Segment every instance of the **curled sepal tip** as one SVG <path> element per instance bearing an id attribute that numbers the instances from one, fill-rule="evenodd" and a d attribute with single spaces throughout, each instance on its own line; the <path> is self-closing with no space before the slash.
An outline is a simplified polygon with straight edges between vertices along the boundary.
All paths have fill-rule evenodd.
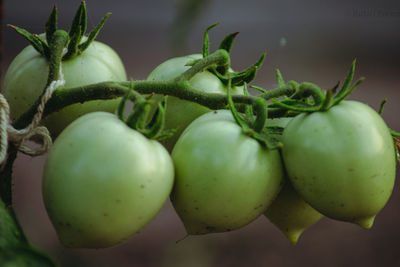
<path id="1" fill-rule="evenodd" d="M 241 72 L 230 72 L 226 75 L 223 73 L 226 73 L 226 68 L 220 67 L 210 70 L 212 72 L 225 84 L 229 84 L 228 83 L 230 79 L 231 85 L 232 86 L 242 86 L 246 83 L 250 83 L 256 76 L 257 71 L 258 71 L 265 59 L 266 53 L 264 52 L 257 61 L 257 62 L 245 70 Z"/>
<path id="2" fill-rule="evenodd" d="M 117 112 L 119 119 L 123 121 L 131 128 L 141 133 L 150 139 L 162 140 L 171 136 L 175 133 L 175 129 L 171 129 L 166 131 L 164 130 L 165 120 L 165 115 L 167 104 L 167 97 L 166 95 L 160 103 L 155 102 L 151 99 L 151 95 L 148 97 L 144 97 L 135 91 L 132 84 L 129 90 L 122 99 L 118 108 Z M 126 119 L 124 113 L 126 105 L 128 100 L 131 100 L 134 104 L 132 111 Z M 156 105 L 155 113 L 153 108 Z"/>
<path id="3" fill-rule="evenodd" d="M 243 133 L 258 141 L 261 144 L 269 149 L 275 149 L 282 146 L 282 144 L 268 133 L 268 129 L 269 128 L 265 127 L 267 118 L 268 118 L 268 113 L 266 101 L 262 98 L 256 98 L 254 102 L 250 105 L 246 104 L 245 111 L 245 115 L 238 112 L 232 99 L 230 91 L 231 89 L 231 81 L 229 79 L 227 96 L 228 100 L 228 106 L 231 111 L 234 118 L 236 122 L 242 129 Z M 245 95 L 247 92 L 247 87 L 245 83 Z"/>
<path id="4" fill-rule="evenodd" d="M 203 58 L 208 56 L 209 54 L 209 36 L 208 32 L 213 28 L 217 26 L 220 23 L 217 23 L 213 24 L 208 27 L 207 28 L 204 33 L 203 42 L 203 47 L 202 52 Z"/>
<path id="5" fill-rule="evenodd" d="M 241 72 L 237 73 L 231 74 L 232 78 L 232 85 L 235 86 L 241 86 L 245 83 L 250 83 L 255 77 L 258 70 L 262 65 L 265 59 L 266 53 L 264 52 L 260 57 L 257 62 L 247 69 Z"/>

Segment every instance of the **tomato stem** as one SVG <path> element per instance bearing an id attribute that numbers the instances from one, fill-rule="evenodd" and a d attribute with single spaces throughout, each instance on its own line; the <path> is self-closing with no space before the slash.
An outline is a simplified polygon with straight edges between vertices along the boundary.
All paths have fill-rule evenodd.
<path id="1" fill-rule="evenodd" d="M 179 82 L 180 81 L 186 81 L 190 80 L 193 76 L 199 72 L 203 71 L 209 67 L 215 65 L 219 66 L 223 66 L 227 68 L 229 68 L 230 64 L 230 59 L 229 54 L 226 50 L 222 49 L 220 49 L 215 52 L 204 58 L 198 61 L 189 69 L 176 78 L 175 81 Z"/>

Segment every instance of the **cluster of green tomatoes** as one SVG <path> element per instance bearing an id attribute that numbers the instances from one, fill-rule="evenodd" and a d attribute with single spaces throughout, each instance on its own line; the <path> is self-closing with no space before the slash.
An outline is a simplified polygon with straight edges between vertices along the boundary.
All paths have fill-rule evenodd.
<path id="1" fill-rule="evenodd" d="M 176 130 L 174 135 L 159 142 L 131 128 L 115 113 L 122 99 L 93 100 L 68 106 L 45 117 L 43 123 L 56 140 L 48 154 L 43 175 L 43 199 L 49 216 L 62 243 L 68 247 L 100 248 L 115 245 L 129 238 L 147 224 L 170 198 L 189 235 L 193 235 L 231 231 L 245 226 L 263 214 L 295 244 L 301 233 L 324 216 L 357 224 L 364 228 L 371 228 L 376 215 L 388 201 L 394 185 L 397 152 L 391 132 L 378 113 L 363 103 L 341 99 L 321 108 L 266 120 L 265 128 L 282 130 L 271 133 L 280 145 L 271 149 L 245 131 L 236 118 L 238 111 L 227 109 L 216 110 L 170 95 L 162 124 L 165 129 Z M 27 46 L 12 62 L 5 77 L 3 92 L 9 101 L 12 117 L 16 119 L 29 109 L 40 96 L 48 78 L 48 61 L 34 46 Z M 119 57 L 109 46 L 93 40 L 83 51 L 62 61 L 62 69 L 66 82 L 64 90 L 107 81 L 127 81 L 125 69 Z M 213 94 L 247 95 L 246 83 L 225 83 L 214 69 L 198 72 L 187 82 L 198 91 Z M 204 53 L 169 59 L 154 69 L 148 76 L 148 81 L 171 81 L 186 71 L 198 60 L 203 59 Z M 289 98 L 282 100 L 280 107 L 292 102 Z M 159 99 L 159 90 L 154 97 L 148 99 Z"/>

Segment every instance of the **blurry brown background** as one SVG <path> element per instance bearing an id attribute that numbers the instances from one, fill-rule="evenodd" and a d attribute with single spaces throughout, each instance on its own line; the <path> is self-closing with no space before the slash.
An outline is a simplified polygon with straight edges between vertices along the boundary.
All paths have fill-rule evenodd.
<path id="1" fill-rule="evenodd" d="M 88 0 L 89 29 L 95 26 L 104 14 L 109 11 L 113 13 L 98 38 L 111 46 L 119 53 L 126 65 L 129 76 L 134 79 L 144 79 L 155 66 L 169 57 L 200 51 L 203 31 L 207 26 L 219 21 L 220 25 L 211 31 L 210 38 L 214 49 L 226 34 L 236 31 L 240 32 L 232 51 L 233 68 L 240 70 L 252 64 L 263 51 L 267 51 L 267 59 L 254 84 L 269 88 L 275 86 L 273 70 L 279 67 L 286 79 L 315 82 L 324 88 L 330 88 L 345 76 L 352 60 L 358 58 L 356 77 L 365 76 L 366 80 L 351 97 L 378 108 L 382 98 L 389 98 L 383 116 L 390 127 L 400 130 L 400 105 L 400 1 L 353 0 L 349 1 L 308 1 L 214 0 L 202 1 L 202 13 L 187 16 L 196 19 L 186 24 L 192 29 L 188 35 L 181 34 L 188 42 L 171 38 L 172 26 L 177 17 L 178 4 L 185 1 L 172 0 L 126 1 Z M 59 243 L 43 207 L 40 190 L 42 169 L 44 157 L 32 158 L 20 155 L 15 165 L 14 192 L 14 203 L 17 214 L 28 237 L 34 245 L 48 252 L 65 266 L 119 266 L 303 266 L 400 266 L 400 249 L 398 243 L 400 236 L 400 189 L 397 181 L 392 198 L 377 218 L 372 230 L 364 230 L 351 224 L 324 219 L 306 231 L 297 245 L 292 245 L 264 216 L 244 228 L 230 233 L 188 237 L 179 243 L 175 242 L 186 234 L 183 227 L 169 202 L 146 228 L 123 244 L 108 249 L 96 250 L 64 249 Z M 67 28 L 80 1 L 42 0 L 5 0 L 5 15 L 3 28 L 8 23 L 18 25 L 37 33 L 44 32 L 44 24 L 54 3 L 59 7 L 60 28 Z M 27 43 L 8 27 L 4 31 L 4 53 L 3 68 L 7 67 L 10 61 Z"/>

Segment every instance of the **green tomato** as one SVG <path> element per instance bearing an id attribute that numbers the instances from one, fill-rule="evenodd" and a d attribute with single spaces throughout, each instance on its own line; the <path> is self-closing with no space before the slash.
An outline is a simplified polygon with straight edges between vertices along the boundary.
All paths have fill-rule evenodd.
<path id="1" fill-rule="evenodd" d="M 327 111 L 299 115 L 292 120 L 285 129 L 283 135 L 283 158 L 288 175 L 297 192 L 314 208 L 323 214 L 331 218 L 355 223 L 367 229 L 372 227 L 375 216 L 384 206 L 390 197 L 394 185 L 396 164 L 393 140 L 388 128 L 381 117 L 367 105 L 354 101 L 343 101 Z"/>
<path id="2" fill-rule="evenodd" d="M 32 46 L 28 46 L 19 53 L 10 65 L 6 73 L 4 80 L 3 92 L 9 103 L 11 111 L 11 119 L 14 120 L 18 118 L 32 106 L 42 93 L 46 84 L 48 76 L 48 65 L 47 60 L 36 51 Z M 81 55 L 62 62 L 62 70 L 66 81 L 65 88 L 72 88 L 105 81 L 123 81 L 127 80 L 125 69 L 121 60 L 114 50 L 110 47 L 100 42 L 94 41 Z M 57 136 L 67 125 L 80 116 L 87 113 L 95 111 L 102 111 L 113 112 L 118 106 L 120 99 L 112 100 L 95 100 L 71 105 L 63 109 L 48 116 L 42 123 L 49 129 L 53 136 Z"/>
<path id="3" fill-rule="evenodd" d="M 129 128 L 113 114 L 102 112 L 94 112 L 81 117 L 69 125 L 60 135 L 55 142 L 48 155 L 44 170 L 43 185 L 43 199 L 49 216 L 57 232 L 61 242 L 68 247 L 77 247 L 96 248 L 112 246 L 123 241 L 142 228 L 155 216 L 169 196 L 173 183 L 174 172 L 172 160 L 170 156 L 163 146 L 156 141 L 148 139 L 138 132 Z"/>
<path id="4" fill-rule="evenodd" d="M 324 216 L 314 209 L 301 198 L 299 194 L 295 191 L 289 181 L 285 181 L 285 185 L 278 195 L 277 197 L 264 214 L 274 225 L 276 225 L 289 240 L 293 244 L 297 243 L 303 231 L 321 219 Z"/>
<path id="5" fill-rule="evenodd" d="M 251 222 L 265 211 L 280 190 L 283 177 L 283 171 L 278 150 L 268 150 L 263 147 L 255 140 L 242 133 L 241 127 L 236 124 L 229 109 L 207 113 L 195 120 L 185 129 L 175 146 L 172 153 L 176 174 L 174 187 L 171 199 L 175 209 L 182 220 L 188 234 L 200 234 L 230 231 L 241 227 Z"/>
<path id="6" fill-rule="evenodd" d="M 272 223 L 278 227 L 291 243 L 297 243 L 303 231 L 321 219 L 324 216 L 318 212 L 302 199 L 298 193 L 293 188 L 289 180 L 285 178 L 285 185 L 279 193 L 277 197 L 268 208 L 264 214 Z M 285 128 L 292 118 L 281 118 L 277 119 L 270 119 L 265 123 L 270 127 L 272 126 Z M 281 139 L 281 136 L 275 136 L 276 138 Z"/>
<path id="7" fill-rule="evenodd" d="M 165 129 L 176 129 L 176 133 L 171 137 L 162 141 L 162 144 L 170 151 L 172 151 L 174 145 L 185 128 L 196 118 L 210 111 L 210 109 L 199 104 L 190 101 L 182 100 L 176 97 L 170 96 L 168 99 L 168 105 L 166 113 Z M 154 69 L 148 76 L 147 80 L 152 80 L 159 81 L 172 80 L 190 68 L 186 64 L 196 59 L 202 59 L 202 54 L 194 54 L 188 56 L 172 58 L 164 62 Z M 195 88 L 202 92 L 213 93 L 226 94 L 228 88 L 215 75 L 208 71 L 198 73 L 190 79 L 190 84 Z M 233 87 L 232 94 L 243 94 L 243 87 Z"/>

